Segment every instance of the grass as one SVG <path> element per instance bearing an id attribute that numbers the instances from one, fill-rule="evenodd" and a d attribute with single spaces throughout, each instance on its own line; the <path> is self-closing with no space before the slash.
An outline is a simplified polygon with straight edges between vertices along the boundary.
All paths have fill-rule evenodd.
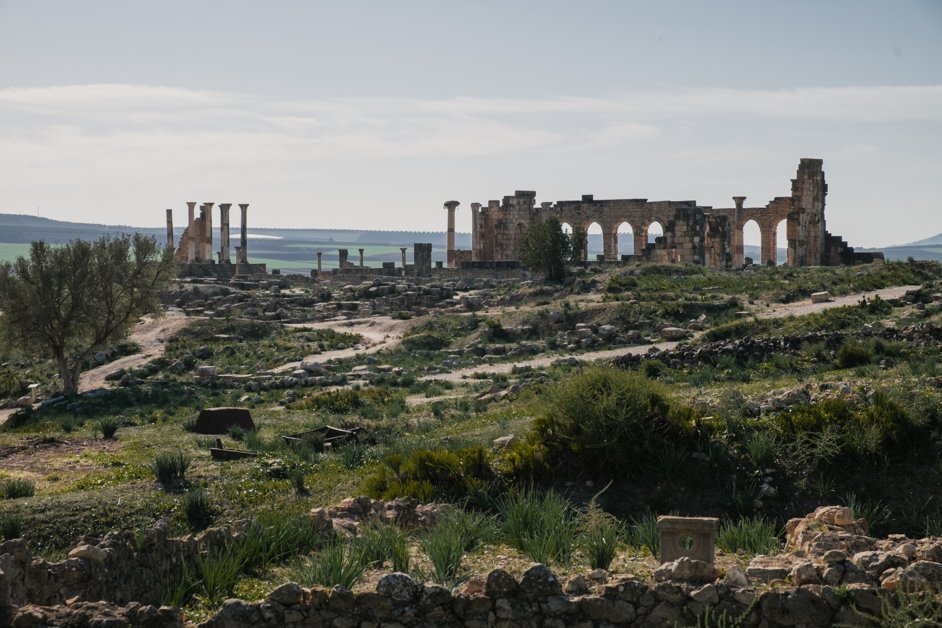
<path id="1" fill-rule="evenodd" d="M 303 559 L 290 570 L 291 578 L 303 586 L 320 585 L 326 587 L 342 586 L 348 588 L 354 587 L 361 579 L 368 565 L 368 560 L 360 550 L 352 544 L 338 540 L 332 542 L 312 557 Z"/>
<path id="2" fill-rule="evenodd" d="M 365 561 L 373 568 L 380 568 L 388 564 L 395 572 L 408 572 L 410 568 L 410 538 L 408 534 L 396 526 L 379 524 L 365 527 L 356 540 L 357 546 L 362 553 Z"/>
<path id="3" fill-rule="evenodd" d="M 569 564 L 575 548 L 577 529 L 573 511 L 569 501 L 553 491 L 541 493 L 530 489 L 526 489 L 507 496 L 500 502 L 500 512 L 503 523 L 504 538 L 508 544 L 517 549 L 533 560 L 545 564 Z"/>
<path id="4" fill-rule="evenodd" d="M 205 529 L 211 522 L 213 517 L 214 509 L 208 496 L 202 489 L 197 489 L 187 493 L 183 499 L 183 507 L 186 519 L 191 529 L 195 531 Z"/>
<path id="5" fill-rule="evenodd" d="M 744 553 L 748 555 L 756 555 L 760 554 L 773 555 L 778 553 L 781 549 L 781 542 L 782 530 L 771 521 L 761 517 L 751 517 L 749 518 L 742 518 L 736 521 L 724 521 L 717 534 L 715 542 L 717 547 L 728 553 Z"/>
<path id="6" fill-rule="evenodd" d="M 157 480 L 165 490 L 172 490 L 179 487 L 184 481 L 186 472 L 191 463 L 191 458 L 182 452 L 170 452 L 158 454 L 154 459 L 151 468 Z"/>
<path id="7" fill-rule="evenodd" d="M 23 517 L 20 513 L 10 512 L 0 515 L 0 535 L 5 540 L 20 538 L 23 530 Z"/>
<path id="8" fill-rule="evenodd" d="M 35 496 L 35 483 L 31 480 L 24 478 L 7 478 L 0 486 L 0 494 L 5 499 L 17 499 Z"/>
<path id="9" fill-rule="evenodd" d="M 614 517 L 603 510 L 594 499 L 580 514 L 579 519 L 580 532 L 577 543 L 592 568 L 609 569 L 625 536 L 624 526 Z"/>
<path id="10" fill-rule="evenodd" d="M 465 551 L 466 537 L 457 526 L 444 524 L 437 526 L 425 535 L 420 541 L 420 547 L 427 558 L 431 567 L 427 577 L 434 582 L 450 588 L 456 586 L 459 582 L 459 574 Z"/>

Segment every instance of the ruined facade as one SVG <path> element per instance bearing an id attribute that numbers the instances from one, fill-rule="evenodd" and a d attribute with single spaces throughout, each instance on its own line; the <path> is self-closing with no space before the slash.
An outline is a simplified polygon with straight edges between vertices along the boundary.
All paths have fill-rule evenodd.
<path id="1" fill-rule="evenodd" d="M 485 206 L 472 202 L 472 248 L 471 252 L 454 250 L 453 238 L 449 237 L 448 263 L 451 267 L 517 261 L 520 242 L 531 224 L 553 217 L 567 225 L 587 231 L 593 223 L 601 226 L 604 252 L 599 261 L 618 261 L 618 228 L 626 222 L 631 228 L 634 254 L 621 256 L 621 260 L 701 264 L 720 269 L 741 268 L 745 263 L 742 228 L 751 220 L 758 225 L 761 235 L 761 254 L 758 263 L 775 264 L 777 233 L 781 222 L 785 221 L 788 245 L 787 264 L 799 266 L 849 264 L 882 258 L 881 254 L 856 253 L 841 239 L 826 232 L 824 210 L 827 191 L 821 159 L 800 159 L 796 178 L 792 180 L 791 196 L 775 198 L 763 207 L 744 207 L 745 196 L 733 197 L 734 207 L 720 208 L 699 205 L 694 201 L 649 201 L 645 199 L 596 200 L 592 195 L 585 195 L 579 200 L 537 203 L 534 191 L 518 191 L 500 201 L 492 200 Z M 655 221 L 663 227 L 663 236 L 649 243 L 648 230 Z M 445 203 L 449 220 L 449 234 L 453 233 L 454 214 L 458 201 Z"/>
<path id="2" fill-rule="evenodd" d="M 188 222 L 175 249 L 175 256 L 180 276 L 214 277 L 224 279 L 239 276 L 267 274 L 265 264 L 252 264 L 248 262 L 247 229 L 247 218 L 248 204 L 239 204 L 241 211 L 241 235 L 240 246 L 236 246 L 235 263 L 230 255 L 230 223 L 229 219 L 230 203 L 219 204 L 220 220 L 220 250 L 213 251 L 212 201 L 200 205 L 198 218 L 196 214 L 196 202 L 187 202 L 188 210 Z M 167 246 L 174 248 L 173 209 L 166 209 Z"/>

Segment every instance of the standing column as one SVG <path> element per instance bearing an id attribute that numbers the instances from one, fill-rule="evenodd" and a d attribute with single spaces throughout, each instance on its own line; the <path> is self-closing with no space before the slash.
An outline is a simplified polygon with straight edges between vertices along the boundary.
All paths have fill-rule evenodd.
<path id="1" fill-rule="evenodd" d="M 472 261 L 478 261 L 479 257 L 478 249 L 479 247 L 479 216 L 481 207 L 481 203 L 471 203 L 472 215 Z"/>
<path id="2" fill-rule="evenodd" d="M 231 264 L 230 253 L 230 227 L 229 214 L 231 203 L 224 203 L 219 205 L 220 213 L 220 263 Z"/>
<path id="3" fill-rule="evenodd" d="M 205 230 L 207 219 L 206 215 L 207 211 L 205 202 L 199 206 L 199 217 L 197 220 L 198 229 L 195 235 L 196 249 L 196 261 L 201 263 L 206 261 L 205 238 Z"/>
<path id="4" fill-rule="evenodd" d="M 167 241 L 167 247 L 173 249 L 174 247 L 173 227 L 172 220 L 172 209 L 167 209 L 166 212 Z"/>
<path id="5" fill-rule="evenodd" d="M 240 242 L 241 246 L 241 256 L 240 261 L 244 263 L 248 263 L 247 250 L 247 211 L 249 204 L 239 204 L 241 211 L 241 238 Z"/>
<path id="6" fill-rule="evenodd" d="M 317 256 L 317 272 L 320 273 L 322 272 L 322 260 L 323 252 L 319 251 L 318 250 L 316 254 Z"/>
<path id="7" fill-rule="evenodd" d="M 775 265 L 777 256 L 776 253 L 776 229 L 775 225 L 760 225 L 761 243 L 761 256 L 763 265 Z"/>
<path id="8" fill-rule="evenodd" d="M 364 267 L 364 251 L 363 247 L 358 249 L 359 253 L 359 265 L 361 268 Z"/>
<path id="9" fill-rule="evenodd" d="M 745 263 L 743 231 L 741 220 L 741 214 L 746 196 L 735 196 L 731 198 L 734 200 L 735 205 L 732 223 L 733 232 L 732 237 L 732 247 L 733 267 L 738 269 L 743 267 Z"/>
<path id="10" fill-rule="evenodd" d="M 197 237 L 195 225 L 195 212 L 196 202 L 187 202 L 188 210 L 188 225 L 186 235 L 187 259 L 187 263 L 193 263 L 196 258 L 196 243 Z"/>
<path id="11" fill-rule="evenodd" d="M 617 227 L 610 227 L 606 229 L 603 228 L 603 256 L 606 261 L 617 260 Z"/>
<path id="12" fill-rule="evenodd" d="M 403 270 L 405 273 L 406 267 L 406 255 L 407 247 L 400 247 L 401 255 L 401 261 Z"/>
<path id="13" fill-rule="evenodd" d="M 214 257 L 213 252 L 212 214 L 212 210 L 214 203 L 210 202 L 205 203 L 206 213 L 206 217 L 204 225 L 204 261 L 208 262 L 212 262 Z"/>
<path id="14" fill-rule="evenodd" d="M 455 210 L 461 204 L 457 201 L 447 201 L 444 205 L 448 212 L 447 249 L 446 255 L 447 267 L 451 268 L 455 267 L 456 248 L 455 245 Z"/>

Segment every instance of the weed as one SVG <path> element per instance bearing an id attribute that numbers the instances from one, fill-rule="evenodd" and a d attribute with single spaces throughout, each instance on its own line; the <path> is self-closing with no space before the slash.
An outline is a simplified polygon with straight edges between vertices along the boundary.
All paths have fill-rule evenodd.
<path id="1" fill-rule="evenodd" d="M 844 495 L 842 501 L 843 505 L 849 508 L 853 511 L 855 519 L 863 518 L 867 521 L 869 533 L 875 536 L 882 536 L 886 531 L 885 527 L 889 520 L 891 515 L 890 509 L 880 500 L 873 500 L 863 497 L 859 497 L 853 492 L 849 492 Z"/>
<path id="2" fill-rule="evenodd" d="M 755 468 L 762 469 L 771 466 L 774 462 L 775 457 L 779 450 L 780 444 L 779 440 L 775 433 L 770 430 L 757 430 L 748 434 L 743 442 L 743 446 L 747 457 Z"/>
<path id="3" fill-rule="evenodd" d="M 395 572 L 408 572 L 410 564 L 409 545 L 409 536 L 399 528 L 393 525 L 375 525 L 364 528 L 356 542 L 367 564 L 375 568 L 382 568 L 387 561 Z"/>
<path id="4" fill-rule="evenodd" d="M 632 546 L 644 548 L 655 558 L 659 558 L 659 549 L 660 533 L 658 528 L 656 515 L 652 511 L 647 511 L 638 517 L 632 519 L 628 533 L 629 542 Z"/>
<path id="5" fill-rule="evenodd" d="M 151 468 L 154 473 L 157 480 L 165 490 L 171 490 L 181 485 L 185 479 L 185 474 L 192 460 L 185 454 L 181 452 L 165 452 L 157 455 L 152 463 Z"/>
<path id="6" fill-rule="evenodd" d="M 569 564 L 575 544 L 576 529 L 571 506 L 566 499 L 554 492 L 550 491 L 540 494 L 532 490 L 522 490 L 501 500 L 500 509 L 504 525 L 504 534 L 508 543 L 535 561 L 547 564 L 557 563 Z"/>
<path id="7" fill-rule="evenodd" d="M 0 515 L 0 536 L 6 540 L 16 539 L 21 537 L 23 525 L 23 516 L 19 513 L 10 512 Z"/>
<path id="8" fill-rule="evenodd" d="M 624 529 L 619 521 L 600 507 L 594 498 L 580 515 L 579 520 L 580 535 L 578 543 L 593 569 L 601 568 L 608 569 L 614 559 L 624 534 Z"/>
<path id="9" fill-rule="evenodd" d="M 752 517 L 750 518 L 742 518 L 735 522 L 725 521 L 718 531 L 716 539 L 716 546 L 728 553 L 735 553 L 742 552 L 752 555 L 760 554 L 773 555 L 779 552 L 781 547 L 780 536 L 780 531 L 772 522 L 761 517 Z"/>
<path id="10" fill-rule="evenodd" d="M 7 478 L 0 487 L 0 492 L 4 499 L 13 499 L 31 497 L 35 495 L 35 483 L 29 479 L 23 478 Z"/>
<path id="11" fill-rule="evenodd" d="M 341 541 L 333 541 L 312 557 L 303 560 L 294 567 L 291 572 L 292 579 L 305 586 L 318 585 L 326 587 L 342 586 L 348 588 L 352 588 L 360 581 L 367 566 L 367 560 L 359 549 L 348 543 Z"/>
<path id="12" fill-rule="evenodd" d="M 873 362 L 874 356 L 873 352 L 870 347 L 856 341 L 848 339 L 839 347 L 836 357 L 836 363 L 841 368 L 852 368 L 869 364 Z"/>
<path id="13" fill-rule="evenodd" d="M 119 427 L 119 424 L 117 420 L 111 417 L 107 417 L 98 421 L 97 426 L 98 431 L 101 433 L 103 438 L 107 440 L 111 440 L 115 438 L 116 433 Z"/>
<path id="14" fill-rule="evenodd" d="M 197 582 L 202 596 L 211 606 L 218 606 L 223 600 L 234 596 L 234 588 L 240 576 L 245 565 L 245 560 L 240 543 L 234 543 L 221 547 L 213 547 L 205 555 L 199 554 L 196 561 L 199 575 Z"/>
<path id="15" fill-rule="evenodd" d="M 202 489 L 199 489 L 188 492 L 183 499 L 183 508 L 188 524 L 193 531 L 205 529 L 212 520 L 214 512 L 212 505 L 208 496 Z"/>
<path id="16" fill-rule="evenodd" d="M 244 441 L 248 430 L 240 426 L 231 426 L 228 432 L 229 437 L 238 442 Z"/>
<path id="17" fill-rule="evenodd" d="M 910 628 L 916 626 L 942 626 L 942 597 L 937 593 L 918 591 L 910 591 L 900 590 L 893 596 L 886 595 L 880 596 L 881 608 L 879 617 L 855 608 L 855 612 L 865 619 L 884 628 Z"/>
<path id="18" fill-rule="evenodd" d="M 196 426 L 197 422 L 195 418 L 188 418 L 183 421 L 181 425 L 184 430 L 188 432 L 195 433 L 196 431 Z"/>
<path id="19" fill-rule="evenodd" d="M 308 495 L 309 492 L 305 484 L 305 475 L 302 469 L 296 468 L 291 472 L 290 479 L 296 496 L 301 497 Z"/>
<path id="20" fill-rule="evenodd" d="M 465 550 L 466 539 L 459 528 L 453 525 L 439 525 L 421 539 L 420 546 L 431 564 L 431 571 L 428 575 L 433 582 L 451 587 L 458 583 L 458 575 Z"/>

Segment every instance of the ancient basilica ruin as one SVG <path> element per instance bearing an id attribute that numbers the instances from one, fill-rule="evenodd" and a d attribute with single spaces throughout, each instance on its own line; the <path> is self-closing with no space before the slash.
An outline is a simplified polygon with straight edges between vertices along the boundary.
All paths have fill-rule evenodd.
<path id="1" fill-rule="evenodd" d="M 743 228 L 750 221 L 757 223 L 761 234 L 761 256 L 755 263 L 776 264 L 777 231 L 784 220 L 787 231 L 787 264 L 799 266 L 852 264 L 882 259 L 882 253 L 857 253 L 839 237 L 830 234 L 825 228 L 825 200 L 827 189 L 821 159 L 802 158 L 791 184 L 791 195 L 773 199 L 763 207 L 746 207 L 744 196 L 733 196 L 734 207 L 718 208 L 698 205 L 696 201 L 650 201 L 640 198 L 600 200 L 586 194 L 579 200 L 536 203 L 536 192 L 518 191 L 500 201 L 492 200 L 486 206 L 472 202 L 472 247 L 470 251 L 456 250 L 454 243 L 456 201 L 447 201 L 444 206 L 448 213 L 448 266 L 453 268 L 496 267 L 511 265 L 519 259 L 518 250 L 522 237 L 531 224 L 556 216 L 563 225 L 587 231 L 593 223 L 601 226 L 604 253 L 597 258 L 599 262 L 622 261 L 701 264 L 718 269 L 735 269 L 745 266 Z M 618 228 L 625 223 L 631 227 L 634 247 L 632 255 L 618 255 Z M 649 243 L 648 228 L 656 222 L 662 226 L 664 235 Z"/>
<path id="2" fill-rule="evenodd" d="M 247 221 L 248 204 L 238 204 L 241 211 L 241 229 L 240 244 L 235 247 L 235 260 L 231 258 L 229 213 L 232 203 L 219 203 L 220 221 L 220 247 L 218 251 L 213 250 L 212 202 L 202 203 L 196 217 L 196 202 L 187 202 L 188 210 L 188 222 L 177 246 L 174 240 L 172 209 L 166 209 L 167 247 L 174 249 L 179 276 L 212 277 L 227 279 L 240 276 L 266 275 L 266 264 L 250 264 L 248 260 L 248 244 Z"/>

